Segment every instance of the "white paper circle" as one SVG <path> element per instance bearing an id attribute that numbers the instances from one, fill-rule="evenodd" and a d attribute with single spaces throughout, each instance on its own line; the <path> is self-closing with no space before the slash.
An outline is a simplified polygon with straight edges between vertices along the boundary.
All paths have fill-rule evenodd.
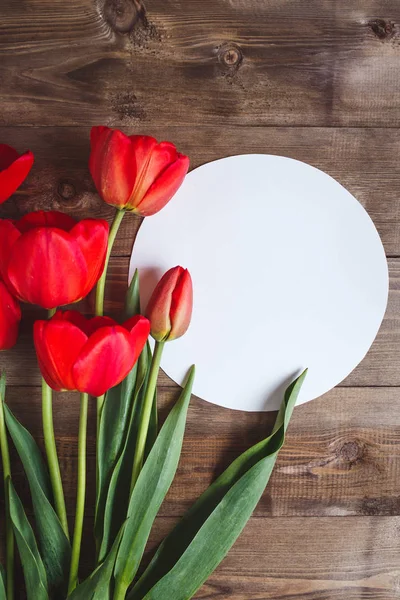
<path id="1" fill-rule="evenodd" d="M 282 157 L 266 155 L 240 155 L 212 162 L 192 171 L 175 197 L 160 213 L 145 220 L 139 232 L 131 262 L 130 276 L 136 267 L 140 270 L 142 300 L 145 304 L 159 277 L 168 269 L 179 264 L 190 270 L 194 285 L 194 314 L 188 334 L 166 345 L 162 362 L 163 369 L 176 382 L 181 383 L 189 366 L 195 362 L 197 368 L 194 393 L 205 400 L 225 407 L 250 411 L 278 409 L 285 386 L 307 366 L 309 370 L 298 404 L 320 396 L 342 381 L 364 357 L 376 336 L 385 312 L 388 293 L 388 270 L 383 246 L 373 223 L 360 203 L 335 180 L 323 172 L 302 162 Z"/>

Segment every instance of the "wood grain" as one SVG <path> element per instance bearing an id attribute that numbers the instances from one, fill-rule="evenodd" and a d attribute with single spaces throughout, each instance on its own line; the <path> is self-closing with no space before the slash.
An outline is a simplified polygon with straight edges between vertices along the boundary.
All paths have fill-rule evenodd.
<path id="1" fill-rule="evenodd" d="M 260 0 L 190 0 L 183 3 L 172 0 L 109 0 L 33 1 L 26 12 L 24 0 L 5 0 L 2 4 L 1 38 L 2 123 L 8 125 L 84 125 L 97 123 L 134 125 L 147 122 L 190 124 L 279 125 L 339 126 L 350 125 L 394 127 L 400 125 L 398 68 L 400 7 L 396 0 L 335 0 L 309 0 L 306 4 L 300 0 L 264 2 Z"/>
<path id="2" fill-rule="evenodd" d="M 0 218 L 16 218 L 33 209 L 62 210 L 78 218 L 90 216 L 112 219 L 113 210 L 100 201 L 87 168 L 90 125 L 103 124 L 172 141 L 191 158 L 191 167 L 237 153 L 268 153 L 288 156 L 316 166 L 336 178 L 363 204 L 376 224 L 388 256 L 391 282 L 388 311 L 377 339 L 361 364 L 340 386 L 322 398 L 296 408 L 285 445 L 267 489 L 250 523 L 225 561 L 195 597 L 201 600 L 400 600 L 400 504 L 399 500 L 400 438 L 400 79 L 398 73 L 400 53 L 400 4 L 395 0 L 184 0 L 30 0 L 3 0 L 0 7 L 0 141 L 35 153 L 35 165 L 21 192 L 0 207 Z M 149 545 L 150 551 L 195 499 L 235 457 L 270 431 L 274 414 L 228 411 L 193 397 L 179 472 L 158 517 Z M 15 351 L 0 353 L 0 368 L 7 370 L 9 404 L 42 445 L 39 379 L 31 338 L 32 321 L 45 313 L 25 306 L 21 336 Z M 70 518 L 74 507 L 77 449 L 78 400 L 75 394 L 58 394 L 54 400 L 57 438 Z M 129 254 L 141 220 L 129 214 L 124 220 L 112 258 L 106 304 L 108 313 L 118 316 L 123 303 Z M 88 450 L 90 489 L 88 496 L 83 574 L 91 565 L 94 477 L 94 407 L 91 403 Z M 177 396 L 177 386 L 163 373 L 160 377 L 160 408 L 163 417 Z M 29 494 L 18 458 L 12 451 L 13 472 L 18 490 L 29 505 Z M 78 306 L 88 314 L 94 309 L 92 296 Z M 2 519 L 4 498 L 0 490 L 0 536 L 4 528 Z M 16 600 L 24 600 L 20 571 Z M 204 218 L 212 218 L 212 207 L 205 206 Z"/>
<path id="3" fill-rule="evenodd" d="M 400 256 L 400 198 L 398 192 L 400 185 L 400 138 L 398 130 L 386 130 L 373 128 L 241 127 L 201 127 L 161 126 L 152 122 L 125 128 L 126 133 L 139 132 L 153 135 L 160 139 L 169 139 L 190 156 L 192 168 L 212 160 L 239 153 L 268 153 L 282 155 L 304 161 L 323 170 L 334 177 L 347 188 L 366 208 L 377 227 L 389 256 Z M 22 190 L 27 195 L 17 195 L 0 207 L 0 217 L 16 218 L 28 211 L 40 209 L 65 211 L 79 218 L 90 216 L 112 219 L 113 209 L 104 204 L 97 195 L 87 167 L 89 152 L 89 128 L 65 127 L 24 127 L 14 128 L 0 127 L 0 141 L 13 145 L 21 151 L 29 147 L 34 153 L 36 160 L 32 171 Z M 122 256 L 130 254 L 135 233 L 140 223 L 139 219 L 130 214 L 125 217 L 113 254 Z M 205 205 L 204 218 L 210 218 L 212 208 Z"/>
<path id="4" fill-rule="evenodd" d="M 399 388 L 337 388 L 318 400 L 296 407 L 286 442 L 266 492 L 254 514 L 259 517 L 293 516 L 400 516 L 398 485 L 400 474 L 400 394 Z M 248 413 L 223 409 L 193 397 L 189 412 L 186 435 L 178 474 L 161 510 L 163 516 L 180 516 L 221 472 L 242 452 L 268 435 L 272 427 L 274 413 Z M 75 393 L 55 394 L 54 402 L 55 422 L 61 465 L 64 476 L 69 514 L 73 514 L 77 457 L 77 433 L 79 414 L 79 398 Z M 7 401 L 19 419 L 42 444 L 42 433 L 39 388 L 13 387 L 8 390 Z M 91 477 L 86 514 L 93 515 L 94 498 L 95 414 L 93 401 L 91 405 L 88 450 Z M 177 397 L 177 389 L 161 387 L 158 392 L 162 419 Z M 14 475 L 18 488 L 25 500 L 29 501 L 29 495 L 20 464 L 14 453 Z"/>

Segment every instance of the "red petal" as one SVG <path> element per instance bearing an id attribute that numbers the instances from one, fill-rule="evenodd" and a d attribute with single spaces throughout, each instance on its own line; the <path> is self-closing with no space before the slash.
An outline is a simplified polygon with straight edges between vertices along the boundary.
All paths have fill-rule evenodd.
<path id="1" fill-rule="evenodd" d="M 6 144 L 0 144 L 0 169 L 1 171 L 6 169 L 14 162 L 20 157 L 20 154 L 12 147 Z"/>
<path id="2" fill-rule="evenodd" d="M 122 208 L 126 205 L 134 184 L 136 174 L 134 157 L 130 138 L 118 130 L 114 130 L 104 127 L 93 127 L 91 133 L 91 152 L 89 160 L 89 168 L 98 192 L 104 201 L 112 205 Z"/>
<path id="3" fill-rule="evenodd" d="M 11 255 L 12 249 L 14 245 L 21 235 L 14 225 L 12 221 L 8 220 L 0 220 L 0 274 L 2 278 L 12 290 L 13 289 L 11 283 L 8 279 L 7 270 Z"/>
<path id="4" fill-rule="evenodd" d="M 126 321 L 123 325 L 129 332 L 130 330 L 132 340 L 134 357 L 134 364 L 135 364 L 140 355 L 149 336 L 150 330 L 150 321 L 146 318 L 141 315 L 138 315 L 133 317 Z"/>
<path id="5" fill-rule="evenodd" d="M 37 321 L 34 325 L 34 341 L 39 363 L 43 376 L 49 385 L 54 389 L 59 390 L 63 389 L 74 390 L 75 384 L 72 375 L 72 368 L 81 351 L 88 339 L 81 329 L 72 323 L 68 321 L 53 318 L 49 321 Z"/>
<path id="6" fill-rule="evenodd" d="M 172 328 L 168 338 L 171 341 L 180 337 L 186 332 L 190 324 L 192 314 L 193 302 L 193 291 L 192 280 L 189 271 L 182 269 L 178 281 L 172 294 L 172 298 L 170 312 L 170 317 L 172 324 Z"/>
<path id="7" fill-rule="evenodd" d="M 129 205 L 130 207 L 137 204 L 143 196 L 147 189 L 146 185 L 144 182 L 148 174 L 148 168 L 153 153 L 158 144 L 156 139 L 150 136 L 140 136 L 136 135 L 130 137 L 135 175 L 134 185 L 130 192 Z"/>
<path id="8" fill-rule="evenodd" d="M 14 224 L 22 234 L 32 229 L 39 227 L 53 227 L 61 229 L 68 232 L 75 226 L 77 222 L 75 219 L 64 213 L 56 211 L 35 211 L 25 215 Z"/>
<path id="9" fill-rule="evenodd" d="M 98 316 L 93 318 L 88 321 L 88 335 L 92 335 L 94 332 L 103 327 L 112 327 L 118 324 L 111 318 L 106 316 Z"/>
<path id="10" fill-rule="evenodd" d="M 80 221 L 71 231 L 70 234 L 77 243 L 86 261 L 87 269 L 87 280 L 83 292 L 83 296 L 87 295 L 98 281 L 104 269 L 107 250 L 109 226 L 107 222 L 103 220 L 88 219 Z"/>
<path id="11" fill-rule="evenodd" d="M 4 283 L 5 282 L 0 281 L 0 350 L 8 349 L 14 346 L 17 340 L 19 323 L 21 319 L 21 310 L 19 304 L 11 294 Z"/>
<path id="12" fill-rule="evenodd" d="M 36 228 L 21 235 L 12 248 L 12 253 L 7 270 L 7 275 L 18 297 L 22 300 L 50 309 L 77 301 L 83 297 L 88 275 L 86 261 L 76 241 L 67 233 L 59 229 L 51 228 Z"/>
<path id="13" fill-rule="evenodd" d="M 79 391 L 88 393 L 94 396 L 100 396 L 123 380 L 131 369 L 134 363 L 134 355 L 130 333 L 120 326 L 110 327 L 106 326 L 99 329 L 92 334 L 80 354 L 73 368 L 73 376 L 76 386 Z"/>
<path id="14" fill-rule="evenodd" d="M 189 167 L 189 158 L 183 155 L 178 155 L 178 159 L 164 171 L 160 175 L 154 182 L 136 207 L 134 212 L 144 217 L 153 215 L 161 210 L 171 199 L 175 194 L 183 182 Z"/>
<path id="15" fill-rule="evenodd" d="M 0 150 L 0 179 L 0 204 L 7 200 L 18 188 L 26 178 L 33 164 L 34 160 L 33 154 L 29 151 L 19 156 L 18 153 L 13 154 L 11 148 L 2 146 L 2 150 Z"/>
<path id="16" fill-rule="evenodd" d="M 60 310 L 55 313 L 52 318 L 52 321 L 57 320 L 63 321 L 67 321 L 75 325 L 89 337 L 89 325 L 90 321 L 81 313 L 75 310 L 71 310 L 63 311 Z"/>

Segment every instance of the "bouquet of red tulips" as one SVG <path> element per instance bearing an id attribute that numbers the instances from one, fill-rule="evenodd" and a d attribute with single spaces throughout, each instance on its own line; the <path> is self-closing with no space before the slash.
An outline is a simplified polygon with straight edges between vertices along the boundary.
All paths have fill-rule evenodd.
<path id="1" fill-rule="evenodd" d="M 166 273 L 159 282 L 142 317 L 137 272 L 126 291 L 125 307 L 126 317 L 122 324 L 103 314 L 104 294 L 108 262 L 121 220 L 128 211 L 147 218 L 160 210 L 170 201 L 188 172 L 189 160 L 171 144 L 146 136 L 131 136 L 100 126 L 92 129 L 89 167 L 99 195 L 105 202 L 117 208 L 111 230 L 106 221 L 88 218 L 79 222 L 60 212 L 33 212 L 16 221 L 0 220 L 0 351 L 12 348 L 16 342 L 21 315 L 20 302 L 35 304 L 48 310 L 48 319 L 34 322 L 33 338 L 42 379 L 42 410 L 45 458 L 30 433 L 19 422 L 5 402 L 6 374 L 0 376 L 0 444 L 4 478 L 6 563 L 0 574 L 0 600 L 19 598 L 14 579 L 14 557 L 18 548 L 28 600 L 70 599 L 75 600 L 186 600 L 192 597 L 225 556 L 250 517 L 271 475 L 305 372 L 291 384 L 285 395 L 272 434 L 244 453 L 202 495 L 160 546 L 149 565 L 137 576 L 151 528 L 178 466 L 194 377 L 193 366 L 179 398 L 159 430 L 156 385 L 164 345 L 184 335 L 191 321 L 193 296 L 191 275 L 179 265 Z M 53 424 L 52 393 L 63 390 L 80 392 L 80 410 L 75 521 L 73 531 L 69 531 Z M 86 435 L 90 397 L 97 401 L 96 494 L 94 537 L 96 545 L 92 574 L 82 581 L 79 573 L 86 490 Z M 8 146 L 0 145 L 0 203 L 6 201 L 26 178 L 34 162 L 31 151 L 21 155 Z M 13 484 L 8 442 L 12 441 L 23 464 L 32 499 L 34 522 L 30 522 Z M 96 287 L 95 315 L 90 318 L 67 306 L 85 297 Z M 148 342 L 149 334 L 155 340 L 152 348 Z"/>

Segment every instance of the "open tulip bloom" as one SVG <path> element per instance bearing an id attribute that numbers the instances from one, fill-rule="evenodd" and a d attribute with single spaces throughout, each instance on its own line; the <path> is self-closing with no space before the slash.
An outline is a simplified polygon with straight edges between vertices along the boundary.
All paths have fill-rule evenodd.
<path id="1" fill-rule="evenodd" d="M 155 214 L 169 202 L 182 183 L 190 161 L 169 142 L 158 142 L 150 136 L 129 136 L 106 127 L 94 127 L 91 134 L 90 170 L 101 199 L 117 208 L 110 232 L 106 221 L 88 218 L 79 222 L 64 213 L 37 211 L 16 220 L 0 220 L 0 350 L 8 350 L 15 344 L 21 318 L 20 301 L 38 305 L 49 310 L 48 318 L 35 321 L 33 329 L 34 344 L 42 377 L 42 413 L 46 464 L 36 443 L 5 403 L 5 374 L 0 376 L 0 446 L 4 477 L 6 557 L 5 569 L 0 569 L 0 600 L 14 600 L 14 545 L 20 553 L 28 600 L 190 600 L 236 541 L 266 487 L 282 443 L 305 373 L 287 388 L 272 434 L 239 456 L 206 491 L 162 543 L 147 568 L 137 575 L 155 518 L 173 480 L 178 466 L 195 372 L 192 366 L 180 395 L 160 430 L 158 424 L 157 383 L 162 354 L 171 342 L 177 343 L 190 327 L 193 305 L 193 287 L 190 272 L 181 266 L 172 267 L 159 281 L 142 316 L 137 271 L 125 294 L 125 319 L 121 322 L 103 314 L 106 273 L 111 252 L 124 212 L 131 211 L 143 217 Z M 80 392 L 75 520 L 71 540 L 53 422 L 53 392 Z M 81 546 L 86 498 L 86 443 L 90 396 L 97 404 L 96 479 L 94 536 L 96 548 L 94 571 L 82 581 L 79 576 Z M 34 159 L 31 153 L 20 155 L 10 147 L 0 146 L 0 203 L 12 194 L 27 175 Z M 35 525 L 33 530 L 13 484 L 8 443 L 9 434 L 23 464 L 30 488 Z M 96 286 L 95 316 L 88 318 L 76 310 L 58 310 L 64 305 L 80 301 Z M 146 341 L 151 334 L 154 346 Z"/>
<path id="2" fill-rule="evenodd" d="M 26 215 L 17 221 L 0 220 L 0 275 L 18 299 L 50 309 L 77 301 L 85 297 L 94 286 L 100 277 L 104 267 L 107 247 L 108 225 L 105 220 L 87 219 L 79 222 L 64 213 L 38 211 Z"/>
<path id="3" fill-rule="evenodd" d="M 87 319 L 78 311 L 58 311 L 49 321 L 36 321 L 34 328 L 34 342 L 42 375 L 53 390 L 76 390 L 96 396 L 101 396 L 109 389 L 119 384 L 129 373 L 139 357 L 147 340 L 150 329 L 150 322 L 142 316 L 133 316 L 122 325 L 118 325 L 113 319 L 104 316 Z"/>

